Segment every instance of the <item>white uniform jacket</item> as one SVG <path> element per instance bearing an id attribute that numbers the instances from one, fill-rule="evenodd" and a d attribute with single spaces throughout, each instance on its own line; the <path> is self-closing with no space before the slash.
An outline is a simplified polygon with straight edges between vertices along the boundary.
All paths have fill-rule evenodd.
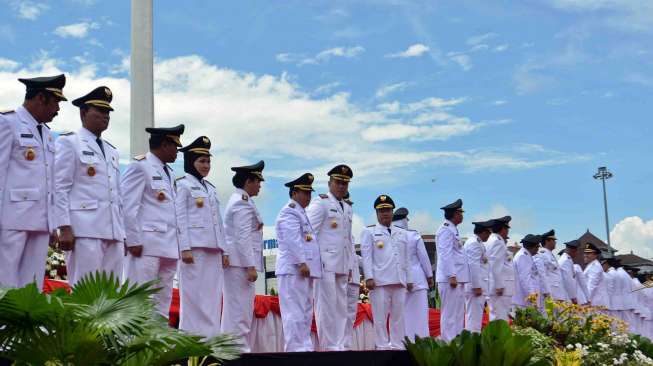
<path id="1" fill-rule="evenodd" d="M 164 163 L 149 151 L 144 157 L 139 156 L 128 165 L 122 179 L 121 186 L 121 192 L 123 192 L 123 204 L 125 215 L 125 222 L 127 247 L 143 245 L 142 255 L 178 259 L 179 257 L 179 250 L 177 220 L 177 212 L 175 200 L 175 178 L 172 169 L 168 168 L 170 179 L 164 171 Z"/>
<path id="2" fill-rule="evenodd" d="M 230 265 L 234 267 L 254 267 L 259 272 L 263 272 L 263 221 L 251 197 L 243 190 L 238 188 L 230 197 L 225 209 L 224 220 L 225 237 L 227 242 L 227 246 L 230 250 L 229 255 Z"/>
<path id="3" fill-rule="evenodd" d="M 587 283 L 588 295 L 589 293 L 588 301 L 594 306 L 603 306 L 608 307 L 609 301 L 608 288 L 605 279 L 605 274 L 601 265 L 598 260 L 594 260 L 587 265 L 584 271 Z"/>
<path id="4" fill-rule="evenodd" d="M 515 275 L 511 257 L 509 253 L 504 239 L 499 235 L 493 232 L 486 243 L 486 252 L 488 257 L 490 273 L 490 295 L 494 295 L 496 289 L 504 288 L 503 296 L 511 296 L 514 294 L 515 286 Z"/>
<path id="5" fill-rule="evenodd" d="M 621 267 L 620 267 L 615 270 L 615 274 L 616 282 L 618 282 L 618 291 L 616 295 L 622 298 L 622 310 L 633 310 L 637 307 L 637 303 L 636 294 L 632 292 L 632 279 L 628 273 Z M 612 296 L 616 296 L 613 293 Z"/>
<path id="6" fill-rule="evenodd" d="M 541 248 L 536 256 L 538 259 L 539 264 L 538 269 L 540 272 L 541 280 L 544 284 L 545 293 L 547 293 L 555 300 L 569 301 L 570 299 L 562 282 L 562 274 L 557 260 L 552 252 L 545 248 Z"/>
<path id="7" fill-rule="evenodd" d="M 96 136 L 87 129 L 82 127 L 77 133 L 64 134 L 56 140 L 55 168 L 55 219 L 57 227 L 71 225 L 74 236 L 79 237 L 113 240 L 122 242 L 125 238 L 122 198 L 120 186 L 119 153 L 111 144 L 101 139 L 104 150 L 104 155 L 96 141 Z"/>
<path id="8" fill-rule="evenodd" d="M 353 245 L 351 241 L 351 229 L 353 212 L 352 207 L 343 200 L 339 202 L 330 192 L 327 194 L 322 194 L 312 200 L 306 209 L 306 213 L 312 226 L 315 231 L 320 250 L 321 259 L 325 270 L 331 272 L 338 274 L 349 274 L 349 270 L 353 259 L 351 255 Z"/>
<path id="9" fill-rule="evenodd" d="M 457 228 L 451 221 L 447 220 L 439 227 L 436 233 L 436 249 L 437 251 L 436 282 L 448 282 L 449 278 L 456 276 L 457 282 L 464 283 L 469 281 L 469 269 L 463 253 L 463 249 Z"/>
<path id="10" fill-rule="evenodd" d="M 427 280 L 428 278 L 433 276 L 433 270 L 422 238 L 419 232 L 415 230 L 406 229 L 408 248 L 407 246 L 408 256 L 408 260 L 413 286 L 413 291 L 418 290 L 427 289 L 429 288 Z"/>
<path id="11" fill-rule="evenodd" d="M 177 219 L 180 235 L 180 250 L 189 250 L 193 248 L 204 248 L 219 249 L 225 254 L 229 254 L 224 232 L 222 217 L 220 211 L 220 206 L 215 187 L 209 182 L 203 179 L 204 185 L 193 175 L 188 174 L 177 180 L 176 204 L 177 208 Z"/>
<path id="12" fill-rule="evenodd" d="M 563 287 L 568 297 L 568 300 L 574 299 L 578 300 L 576 275 L 575 273 L 573 260 L 567 253 L 563 253 L 558 260 L 562 281 Z"/>
<path id="13" fill-rule="evenodd" d="M 373 279 L 376 286 L 399 284 L 405 287 L 408 283 L 412 283 L 412 275 L 408 265 L 408 238 L 406 230 L 393 225 L 389 228 L 380 224 L 376 224 L 366 227 L 361 234 L 361 250 L 365 280 Z"/>
<path id="14" fill-rule="evenodd" d="M 486 252 L 486 248 L 479 238 L 475 234 L 466 241 L 464 248 L 464 252 L 470 271 L 470 282 L 464 285 L 467 292 L 472 292 L 472 289 L 477 288 L 481 288 L 484 296 L 489 294 L 489 261 Z"/>
<path id="15" fill-rule="evenodd" d="M 303 208 L 295 201 L 290 199 L 288 203 L 282 208 L 277 218 L 275 226 L 278 244 L 278 252 L 276 266 L 276 275 L 299 275 L 299 265 L 303 263 L 307 264 L 310 270 L 310 276 L 314 278 L 320 278 L 322 269 L 319 245 L 314 231 Z"/>
<path id="16" fill-rule="evenodd" d="M 41 138 L 37 128 L 38 123 L 24 107 L 20 106 L 13 112 L 0 114 L 0 229 L 24 231 L 53 231 L 56 227 L 54 220 L 54 158 L 55 146 L 49 128 L 43 123 Z"/>
<path id="17" fill-rule="evenodd" d="M 623 310 L 623 305 L 624 299 L 619 296 L 614 296 L 621 293 L 620 284 L 617 273 L 613 267 L 609 267 L 607 272 L 605 272 L 604 276 L 605 280 L 604 283 L 607 288 L 607 292 L 609 300 L 608 309 L 611 310 Z"/>
<path id="18" fill-rule="evenodd" d="M 351 279 L 347 282 L 350 284 L 360 285 L 361 277 L 360 267 L 362 260 L 360 256 L 355 253 L 353 255 L 353 259 L 351 269 Z"/>
<path id="19" fill-rule="evenodd" d="M 522 248 L 516 253 L 513 263 L 514 263 L 516 281 L 515 292 L 513 296 L 513 303 L 517 305 L 524 306 L 532 305 L 525 299 L 532 294 L 540 294 L 540 285 L 539 272 L 534 262 L 533 258 L 526 249 Z"/>
<path id="20" fill-rule="evenodd" d="M 576 276 L 577 289 L 578 303 L 581 304 L 586 304 L 590 298 L 585 274 L 579 264 L 574 264 L 574 272 Z"/>

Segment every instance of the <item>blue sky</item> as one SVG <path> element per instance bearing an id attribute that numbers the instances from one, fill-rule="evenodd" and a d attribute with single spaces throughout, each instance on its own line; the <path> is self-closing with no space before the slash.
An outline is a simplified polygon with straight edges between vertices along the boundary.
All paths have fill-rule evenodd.
<path id="1" fill-rule="evenodd" d="M 653 198 L 649 190 L 652 175 L 649 116 L 653 80 L 652 63 L 653 4 L 647 1 L 592 0 L 469 1 L 237 1 L 158 1 L 154 7 L 155 87 L 155 117 L 157 125 L 187 124 L 186 142 L 207 134 L 214 143 L 215 166 L 211 177 L 225 199 L 231 190 L 228 167 L 265 159 L 267 180 L 258 203 L 270 228 L 287 197 L 282 183 L 308 170 L 320 178 L 336 163 L 349 163 L 355 174 L 351 187 L 358 229 L 374 222 L 372 203 L 377 194 L 386 193 L 413 212 L 413 225 L 424 232 L 433 232 L 441 219 L 439 207 L 460 197 L 464 199 L 468 222 L 460 230 L 468 234 L 471 220 L 507 214 L 514 216 L 514 237 L 555 228 L 562 242 L 578 236 L 588 229 L 605 238 L 600 183 L 591 179 L 598 166 L 606 165 L 616 176 L 608 182 L 611 228 L 616 247 L 653 257 Z M 70 77 L 65 91 L 71 98 L 82 95 L 99 85 L 107 85 L 114 91 L 116 111 L 105 137 L 121 150 L 123 158 L 128 160 L 130 1 L 58 0 L 0 0 L 0 41 L 4 46 L 0 56 L 0 108 L 15 108 L 24 96 L 16 77 L 64 72 Z M 76 110 L 68 104 L 50 127 L 59 131 L 79 128 Z M 326 190 L 324 178 L 317 183 L 318 191 Z"/>

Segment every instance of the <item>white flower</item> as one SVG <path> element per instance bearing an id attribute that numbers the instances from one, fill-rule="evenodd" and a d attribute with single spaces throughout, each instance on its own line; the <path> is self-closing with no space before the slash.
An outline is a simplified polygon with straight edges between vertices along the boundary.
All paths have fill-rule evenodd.
<path id="1" fill-rule="evenodd" d="M 568 344 L 566 348 L 571 350 L 572 349 L 574 348 L 574 345 L 570 344 Z"/>

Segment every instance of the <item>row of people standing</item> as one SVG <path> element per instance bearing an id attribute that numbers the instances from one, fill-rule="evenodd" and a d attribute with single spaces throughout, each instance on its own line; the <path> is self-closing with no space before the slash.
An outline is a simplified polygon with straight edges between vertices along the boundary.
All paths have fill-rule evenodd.
<path id="1" fill-rule="evenodd" d="M 446 220 L 437 232 L 436 241 L 438 255 L 436 277 L 442 304 L 442 339 L 451 340 L 464 329 L 480 332 L 485 306 L 489 306 L 490 320 L 501 319 L 507 320 L 514 308 L 532 306 L 543 308 L 545 298 L 577 304 L 604 307 L 613 315 L 629 324 L 629 331 L 651 337 L 653 319 L 650 304 L 653 299 L 653 289 L 644 289 L 635 276 L 635 268 L 629 274 L 622 268 L 610 270 L 610 265 L 615 265 L 619 262 L 612 258 L 600 258 L 600 251 L 595 245 L 574 240 L 566 243 L 558 258 L 553 254 L 557 241 L 554 229 L 540 235 L 527 234 L 521 241 L 521 247 L 513 257 L 507 246 L 511 217 L 507 216 L 482 222 L 474 222 L 474 235 L 461 245 L 456 226 L 464 220 L 461 200 L 444 207 Z M 584 260 L 587 264 L 584 270 L 573 261 L 581 247 L 584 253 Z"/>
<path id="2" fill-rule="evenodd" d="M 249 351 L 248 338 L 253 315 L 254 283 L 263 268 L 262 243 L 263 221 L 252 198 L 258 195 L 263 177 L 264 162 L 232 168 L 234 190 L 222 214 L 215 188 L 206 178 L 211 167 L 210 140 L 203 135 L 183 148 L 180 140 L 185 128 L 181 125 L 170 128 L 149 128 L 149 153 L 134 158 L 121 175 L 118 150 L 101 136 L 109 126 L 113 95 L 109 87 L 101 86 L 72 102 L 79 110 L 82 127 L 78 131 L 64 133 L 55 141 L 46 124 L 58 114 L 59 103 L 67 100 L 63 93 L 65 75 L 20 80 L 27 88 L 24 104 L 13 111 L 3 112 L 0 119 L 2 165 L 7 173 L 0 182 L 1 204 L 0 282 L 6 286 L 23 286 L 33 281 L 42 286 L 48 244 L 55 244 L 66 252 L 69 281 L 73 285 L 85 275 L 100 270 L 137 283 L 156 280 L 162 289 L 155 296 L 156 310 L 166 316 L 170 303 L 174 275 L 178 274 L 181 296 L 180 328 L 206 336 L 230 332 L 242 338 L 245 352 Z M 354 249 L 352 231 L 352 202 L 345 198 L 353 173 L 347 165 L 338 165 L 329 172 L 329 193 L 311 199 L 313 176 L 308 173 L 287 185 L 291 200 L 281 211 L 275 226 L 279 243 L 277 271 L 286 351 L 313 350 L 308 334 L 314 304 L 321 350 L 344 350 L 351 346 L 360 278 L 358 257 Z M 411 258 L 421 261 L 422 290 L 431 274 L 423 243 L 415 232 Z M 184 176 L 177 179 L 168 164 L 176 160 L 178 152 L 184 153 Z M 422 314 L 427 312 L 425 290 L 418 303 Z M 411 322 L 425 329 L 427 321 Z M 406 222 L 406 213 L 395 218 Z"/>

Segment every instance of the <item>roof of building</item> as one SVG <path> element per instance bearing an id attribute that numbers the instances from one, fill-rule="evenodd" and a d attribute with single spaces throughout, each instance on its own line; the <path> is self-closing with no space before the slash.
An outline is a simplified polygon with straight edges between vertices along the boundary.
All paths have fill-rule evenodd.
<path id="1" fill-rule="evenodd" d="M 636 255 L 631 252 L 630 254 L 617 255 L 616 257 L 620 260 L 622 265 L 634 266 L 649 265 L 653 265 L 653 261 Z"/>

